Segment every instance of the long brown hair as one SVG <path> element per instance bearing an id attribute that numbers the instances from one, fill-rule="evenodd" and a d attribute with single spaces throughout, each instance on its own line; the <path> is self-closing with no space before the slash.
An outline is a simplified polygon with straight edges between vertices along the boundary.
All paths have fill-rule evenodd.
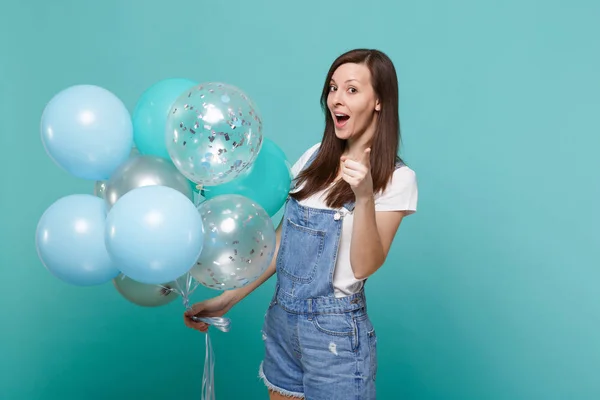
<path id="1" fill-rule="evenodd" d="M 340 166 L 340 158 L 345 150 L 346 140 L 339 139 L 335 134 L 333 118 L 328 110 L 327 103 L 331 78 L 338 67 L 347 63 L 365 64 L 369 69 L 371 74 L 371 83 L 381 104 L 371 148 L 370 159 L 374 193 L 384 190 L 391 179 L 395 169 L 396 161 L 401 161 L 398 155 L 401 138 L 398 105 L 398 82 L 395 68 L 388 56 L 379 50 L 363 49 L 355 49 L 341 55 L 332 64 L 327 75 L 320 99 L 321 105 L 325 115 L 325 129 L 317 156 L 296 178 L 295 185 L 299 187 L 304 184 L 301 190 L 290 195 L 299 201 L 327 188 L 335 179 L 338 174 Z M 349 184 L 340 178 L 328 192 L 326 200 L 327 206 L 333 208 L 340 208 L 346 203 L 355 200 L 355 196 Z"/>

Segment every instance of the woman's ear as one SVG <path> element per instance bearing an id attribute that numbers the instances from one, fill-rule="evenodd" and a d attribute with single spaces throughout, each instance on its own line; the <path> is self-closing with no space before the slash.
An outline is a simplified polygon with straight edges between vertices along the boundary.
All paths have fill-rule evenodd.
<path id="1" fill-rule="evenodd" d="M 379 112 L 380 110 L 381 112 L 381 104 L 379 100 L 377 99 L 376 101 L 375 110 Z"/>

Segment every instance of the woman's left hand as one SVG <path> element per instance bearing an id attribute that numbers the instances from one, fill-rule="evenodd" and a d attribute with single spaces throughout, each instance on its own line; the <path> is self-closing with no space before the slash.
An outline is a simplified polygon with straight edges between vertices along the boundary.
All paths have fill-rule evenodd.
<path id="1" fill-rule="evenodd" d="M 373 194 L 373 185 L 370 166 L 370 153 L 371 149 L 367 148 L 364 152 L 362 157 L 359 161 L 350 159 L 346 156 L 341 156 L 342 166 L 342 177 L 351 187 L 355 195 L 356 200 L 372 198 Z"/>

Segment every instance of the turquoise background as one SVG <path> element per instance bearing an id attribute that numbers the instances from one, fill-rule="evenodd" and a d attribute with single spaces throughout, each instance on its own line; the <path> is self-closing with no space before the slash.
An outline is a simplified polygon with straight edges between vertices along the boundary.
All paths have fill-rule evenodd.
<path id="1" fill-rule="evenodd" d="M 158 309 L 140 309 L 122 299 L 110 284 L 93 288 L 70 287 L 51 276 L 38 261 L 34 245 L 35 226 L 44 209 L 63 195 L 93 192 L 93 183 L 75 179 L 56 167 L 42 149 L 38 124 L 45 105 L 55 93 L 73 84 L 92 83 L 114 91 L 132 112 L 137 97 L 152 84 L 169 76 L 202 81 L 223 81 L 242 87 L 260 106 L 267 136 L 276 141 L 293 161 L 320 138 L 323 124 L 318 99 L 327 69 L 337 54 L 354 47 L 379 47 L 392 57 L 399 73 L 404 158 L 418 174 L 420 193 L 419 212 L 404 221 L 385 266 L 368 283 L 369 308 L 379 336 L 379 399 L 600 399 L 600 258 L 598 152 L 600 145 L 600 3 L 596 1 L 362 1 L 150 1 L 22 1 L 4 2 L 0 14 L 0 172 L 1 176 L 0 273 L 0 399 L 199 399 L 204 355 L 204 336 L 183 327 L 180 302 Z M 273 287 L 273 279 L 230 313 L 234 325 L 230 333 L 215 332 L 217 399 L 267 398 L 256 372 L 262 355 L 261 324 Z M 197 301 L 215 293 L 205 289 L 195 295 Z"/>

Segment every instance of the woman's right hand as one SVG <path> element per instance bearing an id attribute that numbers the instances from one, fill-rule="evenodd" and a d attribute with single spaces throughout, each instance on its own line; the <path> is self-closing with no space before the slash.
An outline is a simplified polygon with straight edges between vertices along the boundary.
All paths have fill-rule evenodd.
<path id="1" fill-rule="evenodd" d="M 209 324 L 202 322 L 197 322 L 192 319 L 193 316 L 200 317 L 221 317 L 229 311 L 233 306 L 235 304 L 234 297 L 231 292 L 224 292 L 224 293 L 216 297 L 200 302 L 196 303 L 188 310 L 184 314 L 184 324 L 190 328 L 206 333 L 209 327 Z"/>

